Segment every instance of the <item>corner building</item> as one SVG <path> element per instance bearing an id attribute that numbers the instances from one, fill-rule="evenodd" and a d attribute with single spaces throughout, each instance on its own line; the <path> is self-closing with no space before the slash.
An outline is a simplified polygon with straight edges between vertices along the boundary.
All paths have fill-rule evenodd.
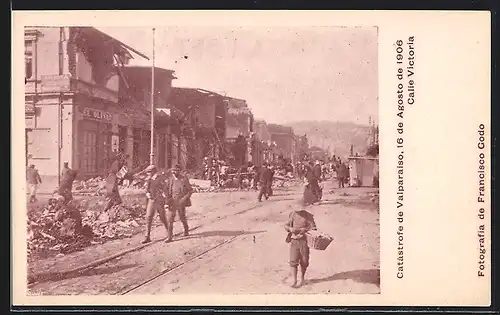
<path id="1" fill-rule="evenodd" d="M 120 100 L 119 93 L 121 78 L 121 69 L 134 56 L 147 57 L 123 43 L 92 27 L 39 27 L 25 29 L 25 121 L 26 143 L 26 164 L 35 164 L 46 185 L 58 185 L 59 175 L 64 162 L 69 162 L 71 168 L 79 170 L 79 177 L 83 178 L 101 175 L 107 170 L 107 162 L 112 152 L 121 149 L 133 158 L 134 134 L 150 129 L 149 122 L 149 113 L 145 110 L 124 105 Z"/>

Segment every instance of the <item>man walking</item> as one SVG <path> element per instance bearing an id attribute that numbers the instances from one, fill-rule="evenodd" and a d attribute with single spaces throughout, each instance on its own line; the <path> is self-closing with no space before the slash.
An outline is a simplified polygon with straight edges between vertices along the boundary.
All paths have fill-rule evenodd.
<path id="1" fill-rule="evenodd" d="M 36 201 L 36 193 L 37 191 L 38 185 L 42 183 L 42 181 L 37 169 L 36 169 L 34 164 L 31 164 L 27 170 L 26 175 L 27 183 L 29 194 L 29 202 L 31 203 Z"/>
<path id="2" fill-rule="evenodd" d="M 152 224 L 155 212 L 158 213 L 159 217 L 165 228 L 167 232 L 167 235 L 169 235 L 169 228 L 164 208 L 165 204 L 165 181 L 163 177 L 157 173 L 157 169 L 155 165 L 149 165 L 146 169 L 147 177 L 147 181 L 146 194 L 147 200 L 146 215 L 147 225 L 146 236 L 142 243 L 145 244 L 151 242 L 150 233 L 151 235 Z"/>
<path id="3" fill-rule="evenodd" d="M 346 163 L 341 162 L 338 169 L 338 187 L 340 188 L 344 188 L 345 186 L 345 182 L 348 175 L 348 169 L 345 164 Z"/>
<path id="4" fill-rule="evenodd" d="M 179 165 L 176 165 L 172 171 L 172 177 L 167 182 L 167 188 L 168 208 L 167 212 L 168 234 L 167 242 L 171 242 L 173 237 L 173 225 L 176 213 L 179 215 L 179 218 L 183 225 L 184 231 L 184 236 L 189 236 L 189 228 L 186 213 L 186 207 L 192 206 L 190 198 L 193 192 L 192 187 L 187 176 L 181 175 L 181 169 Z"/>
<path id="5" fill-rule="evenodd" d="M 319 179 L 317 176 L 315 170 L 314 172 L 314 167 L 309 167 L 306 172 L 305 179 L 306 184 L 306 188 L 304 191 L 304 198 L 305 202 L 309 204 L 313 204 L 321 200 L 321 189 L 319 185 Z"/>
<path id="6" fill-rule="evenodd" d="M 270 190 L 272 183 L 272 177 L 273 175 L 271 170 L 269 167 L 267 162 L 265 162 L 262 167 L 261 169 L 259 181 L 260 181 L 260 191 L 258 197 L 258 201 L 261 202 L 263 196 L 267 199 L 269 198 L 270 194 Z"/>

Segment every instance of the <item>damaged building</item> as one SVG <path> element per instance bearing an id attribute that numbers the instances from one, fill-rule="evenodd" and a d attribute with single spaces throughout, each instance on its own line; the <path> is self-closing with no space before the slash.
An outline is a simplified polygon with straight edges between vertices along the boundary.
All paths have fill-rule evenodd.
<path id="1" fill-rule="evenodd" d="M 226 130 L 227 106 L 223 96 L 217 93 L 203 89 L 191 88 L 174 87 L 168 101 L 170 107 L 176 113 L 180 115 L 178 120 L 179 124 L 178 136 L 182 141 L 183 145 L 180 153 L 183 157 L 183 166 L 189 170 L 195 170 L 201 168 L 203 158 L 208 157 L 219 159 L 225 159 L 227 154 L 225 146 Z"/>
<path id="2" fill-rule="evenodd" d="M 143 111 L 120 105 L 120 69 L 134 56 L 147 57 L 129 46 L 92 27 L 37 27 L 25 29 L 25 121 L 26 143 L 26 163 L 36 165 L 45 183 L 56 185 L 64 162 L 68 162 L 72 168 L 77 169 L 82 177 L 101 175 L 107 168 L 106 162 L 112 153 L 121 147 L 125 149 L 129 144 L 120 140 L 133 138 L 134 130 L 148 129 L 148 115 Z"/>
<path id="3" fill-rule="evenodd" d="M 150 158 L 151 129 L 150 124 L 152 67 L 126 66 L 119 68 L 121 74 L 120 87 L 120 106 L 132 121 L 132 125 L 124 131 L 124 136 L 120 137 L 120 145 L 124 148 L 124 152 L 129 156 L 129 165 L 135 168 L 149 162 Z M 169 168 L 176 164 L 181 164 L 181 152 L 182 143 L 179 133 L 178 113 L 170 111 L 168 103 L 172 88 L 172 81 L 176 78 L 173 70 L 154 67 L 155 86 L 154 101 L 155 116 L 154 126 L 155 130 L 154 157 L 155 164 L 160 168 Z M 137 113 L 146 118 L 146 123 L 141 126 L 137 124 L 144 121 L 144 119 L 134 122 L 138 118 Z"/>

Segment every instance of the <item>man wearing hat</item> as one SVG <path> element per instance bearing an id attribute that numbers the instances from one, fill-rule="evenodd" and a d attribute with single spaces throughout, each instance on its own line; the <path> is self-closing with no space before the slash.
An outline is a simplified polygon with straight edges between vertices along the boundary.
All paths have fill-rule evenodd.
<path id="1" fill-rule="evenodd" d="M 316 223 L 313 215 L 305 209 L 309 205 L 307 201 L 301 200 L 299 203 L 299 209 L 293 211 L 289 214 L 289 218 L 284 227 L 288 234 L 285 241 L 290 244 L 290 253 L 289 264 L 291 269 L 292 281 L 291 285 L 293 288 L 297 288 L 301 286 L 305 283 L 305 274 L 308 267 L 309 267 L 310 251 L 307 241 L 306 233 L 311 230 L 317 230 Z M 298 268 L 300 265 L 300 282 L 297 283 Z"/>
<path id="2" fill-rule="evenodd" d="M 176 165 L 172 171 L 172 177 L 167 182 L 168 210 L 167 209 L 168 232 L 167 242 L 171 241 L 173 237 L 173 225 L 176 213 L 178 213 L 180 221 L 182 222 L 184 230 L 184 236 L 189 236 L 189 228 L 186 215 L 186 207 L 192 206 L 190 198 L 193 192 L 193 190 L 188 178 L 185 176 L 181 175 L 181 169 L 179 165 Z"/>
<path id="3" fill-rule="evenodd" d="M 155 212 L 157 212 L 162 223 L 167 231 L 167 235 L 169 232 L 167 218 L 166 218 L 164 206 L 165 204 L 165 182 L 162 177 L 157 172 L 156 165 L 149 165 L 145 170 L 148 176 L 147 179 L 146 196 L 148 200 L 147 203 L 146 213 L 147 225 L 146 237 L 142 242 L 143 244 L 151 242 L 150 233 L 151 235 L 152 223 Z"/>
<path id="4" fill-rule="evenodd" d="M 263 195 L 267 200 L 271 194 L 272 182 L 273 173 L 269 166 L 268 162 L 264 162 L 262 168 L 261 167 L 260 178 L 260 191 L 258 197 L 258 201 L 261 202 L 262 200 Z"/>
<path id="5" fill-rule="evenodd" d="M 36 193 L 38 185 L 38 184 L 42 183 L 42 181 L 37 169 L 36 169 L 34 164 L 31 164 L 27 170 L 26 173 L 27 184 L 29 193 L 29 202 L 35 202 L 36 200 Z"/>

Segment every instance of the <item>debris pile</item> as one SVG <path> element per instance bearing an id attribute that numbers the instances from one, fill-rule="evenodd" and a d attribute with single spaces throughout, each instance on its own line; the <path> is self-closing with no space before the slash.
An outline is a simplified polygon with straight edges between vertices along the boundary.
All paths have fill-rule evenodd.
<path id="1" fill-rule="evenodd" d="M 91 196 L 106 196 L 106 179 L 100 176 L 86 180 L 78 181 L 74 183 L 73 187 L 73 191 L 75 195 Z M 146 181 L 146 174 L 140 174 L 131 178 L 127 178 L 122 181 L 119 186 L 120 191 L 130 191 L 145 190 L 147 182 Z"/>
<path id="2" fill-rule="evenodd" d="M 144 207 L 136 204 L 129 207 L 125 207 L 121 205 L 117 205 L 105 212 L 98 210 L 87 209 L 84 213 L 82 223 L 90 226 L 95 239 L 112 239 L 126 237 L 131 237 L 134 233 L 134 228 L 138 228 L 140 225 L 138 221 L 144 216 Z"/>
<path id="3" fill-rule="evenodd" d="M 82 223 L 82 216 L 78 207 L 72 202 L 66 205 L 59 201 L 53 200 L 44 207 L 40 209 L 33 210 L 28 213 L 28 256 L 33 252 L 37 252 L 46 255 L 52 252 L 64 253 L 76 250 L 89 244 L 92 237 L 91 229 Z"/>
<path id="4" fill-rule="evenodd" d="M 32 209 L 28 214 L 28 256 L 34 255 L 46 257 L 56 254 L 64 254 L 76 251 L 93 244 L 101 243 L 105 240 L 127 237 L 131 236 L 137 232 L 145 211 L 143 205 L 136 203 L 129 206 L 118 205 L 103 213 L 104 203 L 103 199 L 91 206 L 86 200 L 79 204 L 76 200 L 65 205 L 59 200 L 52 199 L 44 208 Z"/>
<path id="5" fill-rule="evenodd" d="M 97 177 L 82 181 L 75 181 L 73 186 L 73 190 L 76 194 L 80 195 L 93 196 L 101 196 L 105 195 L 105 179 L 99 176 Z"/>

